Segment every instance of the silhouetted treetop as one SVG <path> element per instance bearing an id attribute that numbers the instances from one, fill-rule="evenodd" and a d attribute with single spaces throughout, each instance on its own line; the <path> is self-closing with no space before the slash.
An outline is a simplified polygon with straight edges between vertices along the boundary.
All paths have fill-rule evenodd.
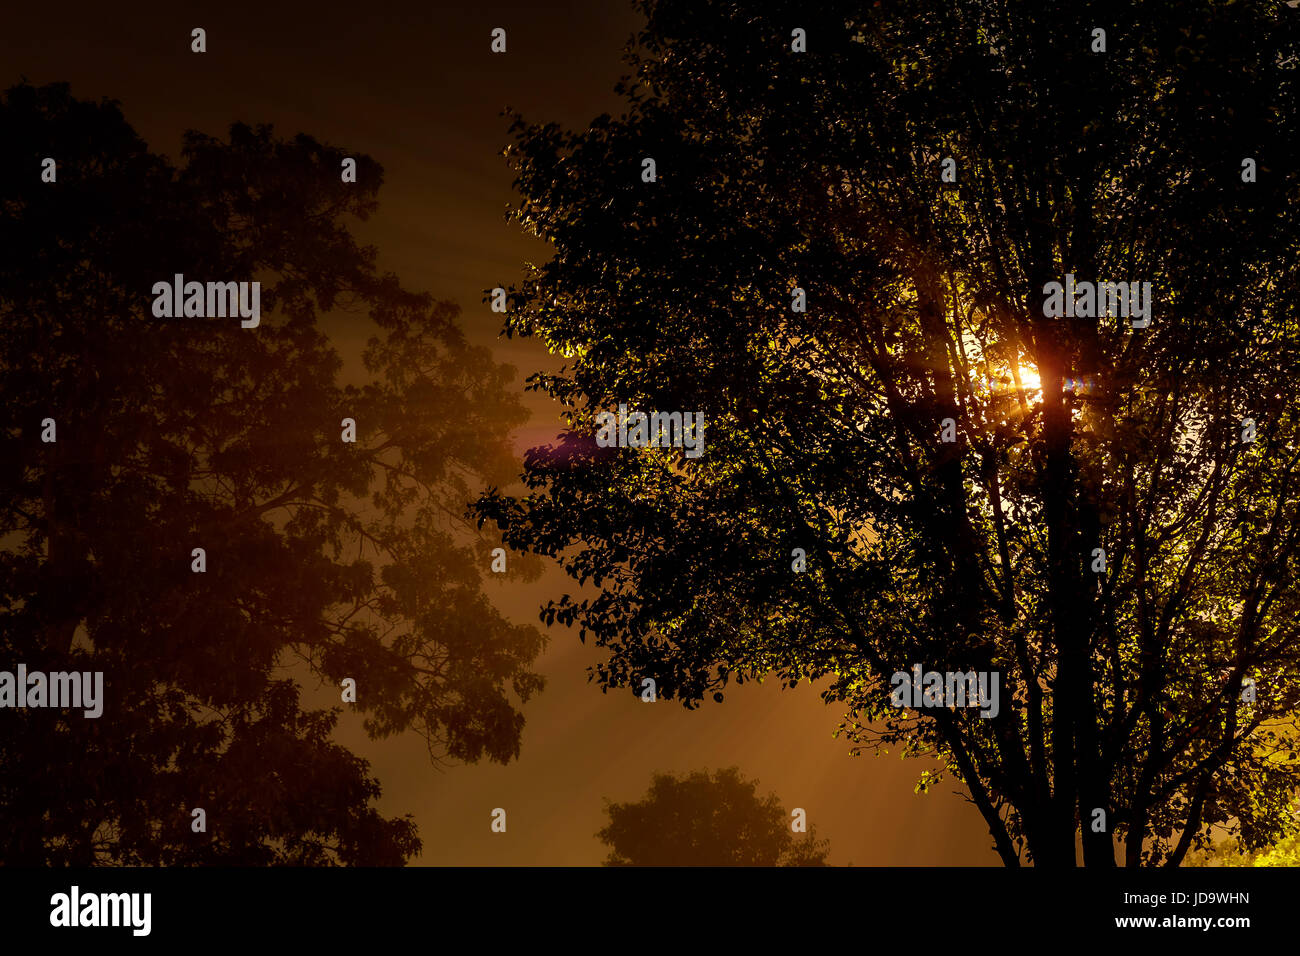
<path id="1" fill-rule="evenodd" d="M 382 171 L 374 161 L 300 135 L 285 141 L 266 126 L 233 125 L 227 139 L 189 133 L 178 166 L 147 149 L 114 104 L 77 101 L 65 85 L 21 86 L 0 99 L 0 247 L 0 394 L 5 412 L 0 447 L 0 661 L 46 671 L 103 671 L 105 704 L 99 720 L 42 708 L 0 712 L 0 814 L 17 824 L 0 836 L 0 861 L 8 863 L 400 863 L 420 848 L 410 819 L 386 819 L 371 806 L 380 791 L 365 762 L 331 740 L 339 710 L 305 709 L 297 678 L 309 673 L 343 706 L 360 710 L 371 735 L 418 731 L 436 759 L 507 761 L 519 753 L 523 703 L 543 686 L 530 666 L 543 644 L 539 632 L 502 619 L 480 588 L 490 547 L 465 516 L 466 502 L 516 469 L 507 438 L 525 416 L 519 401 L 504 394 L 512 373 L 462 337 L 453 305 L 410 291 L 376 268 L 376 250 L 356 244 L 348 220 L 374 212 Z M 261 324 L 245 328 L 238 318 L 157 317 L 151 288 L 178 275 L 200 282 L 261 282 Z M 372 328 L 362 385 L 342 385 L 340 358 L 316 323 L 325 310 L 347 311 Z M 191 831 L 191 808 L 206 809 L 208 832 Z M 42 157 L 57 159 L 57 182 L 41 181 Z M 356 183 L 341 181 L 342 160 L 357 159 Z M 343 679 L 355 680 L 355 703 L 343 699 Z"/>
<path id="2" fill-rule="evenodd" d="M 683 775 L 656 773 L 644 799 L 631 803 L 608 803 L 605 809 L 610 821 L 596 836 L 611 849 L 606 866 L 825 866 L 829 848 L 828 841 L 816 839 L 813 826 L 805 833 L 794 833 L 791 819 L 775 794 L 759 797 L 756 781 L 746 780 L 734 766 L 710 774 L 702 770 Z"/>
<path id="3" fill-rule="evenodd" d="M 746 5 L 732 0 L 654 0 L 621 87 L 627 110 L 576 132 L 517 118 L 508 155 L 517 170 L 517 220 L 556 250 L 512 289 L 508 333 L 535 336 L 568 361 L 562 371 L 532 378 L 569 416 L 563 467 L 541 450 L 526 459 L 527 495 L 488 494 L 477 509 L 515 545 L 557 558 L 576 580 L 600 586 L 599 596 L 561 597 L 542 610 L 607 651 L 594 674 L 607 687 L 657 680 L 659 693 L 693 706 L 746 679 L 822 680 L 855 745 L 941 758 L 979 808 L 1004 862 L 1074 865 L 1079 838 L 1088 865 L 1176 863 L 1221 823 L 1265 843 L 1294 830 L 1290 718 L 1300 700 L 1297 648 L 1300 438 L 1297 77 L 1300 12 L 1272 2 L 1154 4 L 961 1 Z M 912 671 L 998 674 L 997 712 L 892 698 L 891 682 Z M 697 458 L 631 438 L 634 411 L 702 413 L 705 452 Z M 602 422 L 626 409 L 628 430 L 615 449 L 599 447 Z"/>

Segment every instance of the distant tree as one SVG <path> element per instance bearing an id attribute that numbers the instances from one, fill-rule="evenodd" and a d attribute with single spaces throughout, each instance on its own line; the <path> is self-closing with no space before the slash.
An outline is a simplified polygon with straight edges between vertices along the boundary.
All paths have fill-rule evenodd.
<path id="1" fill-rule="evenodd" d="M 518 754 L 523 717 L 515 707 L 543 686 L 529 667 L 543 644 L 539 632 L 504 621 L 480 591 L 489 548 L 465 517 L 466 502 L 516 469 L 506 436 L 525 414 L 503 391 L 512 374 L 457 331 L 455 306 L 403 290 L 395 277 L 376 272 L 376 250 L 355 245 L 346 220 L 373 212 L 383 170 L 359 154 L 357 183 L 341 183 L 342 151 L 304 136 L 276 140 L 269 127 L 232 126 L 228 142 L 190 132 L 178 168 L 148 150 L 114 104 L 77 101 L 65 85 L 20 85 L 0 99 L 0 405 L 0 669 L 103 671 L 103 717 L 39 708 L 0 710 L 0 862 L 7 864 L 399 864 L 421 847 L 411 820 L 385 818 L 371 806 L 380 791 L 365 762 L 330 739 L 340 710 L 305 710 L 294 671 L 313 673 L 342 705 L 340 683 L 352 677 L 367 730 L 378 737 L 409 729 L 424 735 L 435 759 L 507 761 Z M 199 281 L 261 280 L 262 324 L 245 330 L 237 319 L 154 318 L 152 286 L 177 274 Z M 376 328 L 364 357 L 368 381 L 360 387 L 339 385 L 341 359 L 317 327 L 318 314 L 346 308 Z M 40 181 L 42 157 L 57 159 L 57 182 Z M 192 832 L 191 808 L 206 810 L 207 833 Z M 342 442 L 342 419 L 355 419 L 357 442 Z M 44 419 L 54 419 L 56 442 L 42 442 Z M 206 551 L 206 572 L 194 572 L 194 548 Z"/>
<path id="2" fill-rule="evenodd" d="M 825 866 L 829 847 L 828 841 L 816 839 L 812 825 L 806 834 L 792 832 L 792 821 L 775 794 L 759 798 L 756 781 L 747 781 L 735 767 L 714 772 L 696 771 L 684 776 L 656 772 L 645 798 L 635 803 L 607 803 L 609 822 L 596 836 L 611 849 L 606 866 Z"/>
<path id="3" fill-rule="evenodd" d="M 518 220 L 555 250 L 511 292 L 510 333 L 539 337 L 568 364 L 531 382 L 561 402 L 569 423 L 562 460 L 542 450 L 526 458 L 526 496 L 487 495 L 478 508 L 514 544 L 554 558 L 599 595 L 561 598 L 543 610 L 608 651 L 595 673 L 604 686 L 636 686 L 644 676 L 690 707 L 736 683 L 776 675 L 785 686 L 822 678 L 854 744 L 937 758 L 963 782 L 1006 864 L 1077 865 L 1095 866 L 1177 864 L 1219 825 L 1238 827 L 1258 846 L 1289 834 L 1296 769 L 1267 755 L 1296 747 L 1293 732 L 1269 725 L 1300 707 L 1300 229 L 1294 212 L 1300 199 L 1300 11 L 1262 0 L 1169 4 L 963 0 L 749 4 L 730 0 L 649 0 L 621 117 L 601 116 L 581 133 L 517 120 L 509 156 L 518 172 Z M 704 412 L 704 454 L 596 446 L 598 415 L 618 409 Z M 1002 707 L 992 718 L 972 708 L 892 706 L 890 677 L 912 668 L 998 673 Z M 1055 315 L 1050 283 L 1151 282 L 1151 320 L 1090 307 Z M 791 50 L 794 27 L 806 29 L 807 53 Z M 656 180 L 642 178 L 643 158 L 655 159 Z"/>

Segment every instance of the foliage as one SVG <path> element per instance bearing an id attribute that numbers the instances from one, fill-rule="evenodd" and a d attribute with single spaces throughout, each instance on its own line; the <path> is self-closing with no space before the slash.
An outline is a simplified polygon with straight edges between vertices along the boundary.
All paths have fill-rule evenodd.
<path id="1" fill-rule="evenodd" d="M 645 797 L 636 803 L 607 803 L 608 823 L 596 836 L 611 849 L 606 866 L 825 866 L 829 842 L 816 839 L 813 826 L 803 835 L 792 832 L 791 819 L 774 793 L 759 798 L 756 781 L 745 780 L 734 766 L 710 774 L 701 770 L 682 776 L 657 772 Z"/>
<path id="2" fill-rule="evenodd" d="M 529 666 L 543 644 L 538 631 L 505 622 L 480 591 L 488 547 L 465 516 L 466 502 L 516 469 L 506 436 L 525 417 L 518 400 L 504 395 L 512 372 L 466 342 L 455 325 L 456 307 L 407 290 L 376 269 L 377 250 L 354 243 L 346 219 L 373 213 L 383 170 L 360 155 L 356 184 L 341 183 L 342 152 L 303 135 L 280 141 L 268 127 L 232 126 L 229 141 L 188 133 L 179 168 L 147 150 L 113 103 L 79 102 L 64 85 L 19 86 L 1 100 L 0 334 L 0 660 L 41 671 L 103 671 L 104 716 L 35 708 L 0 713 L 0 812 L 11 824 L 0 838 L 0 862 L 27 864 L 396 864 L 420 849 L 411 820 L 385 818 L 370 804 L 381 793 L 365 762 L 330 739 L 340 710 L 304 710 L 297 675 L 313 673 L 337 702 L 341 680 L 353 677 L 367 730 L 380 737 L 410 728 L 424 735 L 435 759 L 507 761 L 518 754 L 523 717 L 515 707 L 543 686 Z M 262 324 L 247 330 L 235 319 L 154 319 L 150 289 L 177 273 L 197 281 L 262 281 Z M 374 324 L 363 386 L 340 385 L 342 362 L 316 324 L 331 309 Z M 57 157 L 57 183 L 40 182 L 41 157 Z M 208 833 L 192 833 L 190 809 L 206 809 Z M 357 421 L 357 443 L 340 441 L 345 416 Z M 206 572 L 192 572 L 192 548 L 206 549 Z M 56 422 L 57 442 L 40 440 L 46 417 Z"/>
<path id="3" fill-rule="evenodd" d="M 1217 825 L 1234 825 L 1265 843 L 1290 831 L 1294 771 L 1269 756 L 1295 747 L 1293 737 L 1264 727 L 1300 704 L 1297 633 L 1300 314 L 1297 281 L 1297 10 L 1253 0 L 1178 5 L 969 0 L 917 3 L 744 4 L 734 0 L 652 0 L 621 91 L 628 109 L 578 132 L 515 120 L 516 219 L 555 248 L 511 293 L 510 333 L 536 337 L 569 361 L 562 371 L 533 378 L 568 414 L 564 460 L 541 448 L 526 460 L 526 496 L 486 495 L 477 510 L 516 546 L 559 559 L 572 578 L 602 588 L 596 597 L 563 596 L 542 611 L 608 651 L 594 674 L 605 686 L 636 686 L 644 675 L 690 707 L 748 679 L 823 680 L 854 744 L 936 756 L 963 781 L 1006 864 L 1074 865 L 1080 838 L 1086 865 L 1177 863 Z M 595 446 L 595 415 L 616 407 L 704 412 L 705 455 Z M 891 707 L 888 678 L 911 668 L 997 671 L 1003 686 L 997 718 L 969 709 Z M 1152 282 L 1153 321 L 1140 329 L 1115 316 L 1046 317 L 1046 284 L 1080 281 Z M 792 27 L 807 29 L 808 53 L 791 52 Z M 807 572 L 791 571 L 794 548 L 808 553 Z M 1095 27 L 1107 29 L 1107 52 L 1093 52 Z M 944 157 L 956 159 L 957 182 L 943 182 Z M 640 176 L 645 156 L 656 159 L 657 182 Z M 1257 681 L 1257 701 L 1240 699 L 1244 679 Z M 806 291 L 807 312 L 792 310 L 794 288 Z M 1243 158 L 1258 162 L 1257 181 L 1243 178 Z M 956 442 L 940 441 L 945 419 L 955 422 Z"/>

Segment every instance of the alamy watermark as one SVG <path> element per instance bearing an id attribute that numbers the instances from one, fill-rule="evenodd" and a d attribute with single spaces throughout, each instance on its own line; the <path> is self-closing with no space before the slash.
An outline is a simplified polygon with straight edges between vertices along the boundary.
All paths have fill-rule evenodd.
<path id="1" fill-rule="evenodd" d="M 152 292 L 154 296 L 153 315 L 158 318 L 203 317 L 240 317 L 242 328 L 256 328 L 260 322 L 260 282 L 185 282 L 183 274 L 175 274 L 172 282 L 160 281 L 153 285 Z"/>
<path id="2" fill-rule="evenodd" d="M 703 432 L 704 416 L 702 412 L 691 413 L 657 411 L 650 413 L 635 411 L 629 413 L 625 404 L 619 404 L 617 413 L 602 410 L 596 417 L 598 428 L 596 442 L 599 447 L 658 448 L 678 447 L 684 449 L 685 458 L 699 458 L 703 451 Z"/>
<path id="3" fill-rule="evenodd" d="M 980 707 L 982 718 L 995 718 L 999 712 L 999 672 L 974 671 L 962 672 L 922 672 L 922 666 L 916 663 L 910 671 L 896 671 L 891 678 L 891 704 L 899 708 Z"/>
<path id="4" fill-rule="evenodd" d="M 0 671 L 0 708 L 26 708 L 30 707 L 83 709 L 83 716 L 87 718 L 99 718 L 103 711 L 103 672 L 52 672 L 28 671 L 25 664 L 19 663 L 15 672 Z"/>
<path id="5" fill-rule="evenodd" d="M 1118 316 L 1130 320 L 1131 328 L 1146 328 L 1151 322 L 1152 282 L 1075 282 L 1074 274 L 1067 274 L 1064 283 L 1050 281 L 1042 288 L 1046 298 L 1043 305 L 1043 315 L 1050 318 L 1071 317 L 1093 318 Z"/>
<path id="6" fill-rule="evenodd" d="M 51 896 L 50 924 L 54 927 L 130 927 L 135 937 L 148 936 L 151 931 L 151 892 L 118 893 L 82 893 L 78 885 L 71 885 L 69 893 L 57 893 Z"/>

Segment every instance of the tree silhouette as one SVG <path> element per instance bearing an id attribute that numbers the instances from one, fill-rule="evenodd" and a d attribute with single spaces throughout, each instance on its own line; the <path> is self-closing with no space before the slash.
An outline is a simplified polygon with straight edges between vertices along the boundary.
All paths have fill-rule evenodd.
<path id="1" fill-rule="evenodd" d="M 502 620 L 479 590 L 490 544 L 475 533 L 465 503 L 516 468 L 505 438 L 524 417 L 518 401 L 503 394 L 512 373 L 466 343 L 454 322 L 456 307 L 402 289 L 395 277 L 376 272 L 376 250 L 354 243 L 346 220 L 373 212 L 383 170 L 357 155 L 357 182 L 342 182 L 343 152 L 304 136 L 276 140 L 269 127 L 232 126 L 229 141 L 188 133 L 179 168 L 147 150 L 113 103 L 79 102 L 64 85 L 20 85 L 0 100 L 4 210 L 0 227 L 0 389 L 6 416 L 0 439 L 0 661 L 43 671 L 103 671 L 105 702 L 98 720 L 74 711 L 32 708 L 0 711 L 1 861 L 12 864 L 398 864 L 421 847 L 410 819 L 386 819 L 370 805 L 380 791 L 365 762 L 330 739 L 340 710 L 304 710 L 296 675 L 311 672 L 377 736 L 415 729 L 437 759 L 507 761 L 518 753 L 523 718 L 516 708 L 543 685 L 529 667 L 543 643 L 538 631 Z M 244 329 L 236 318 L 153 318 L 151 288 L 177 273 L 198 281 L 262 281 L 262 324 Z M 346 309 L 376 328 L 365 355 L 366 385 L 340 385 L 341 360 L 316 325 L 318 313 Z M 57 159 L 57 181 L 41 181 L 42 157 Z M 356 442 L 342 441 L 344 417 L 356 422 Z M 207 832 L 194 832 L 194 808 L 206 812 Z M 339 689 L 346 677 L 356 682 L 355 705 Z M 55 442 L 42 441 L 46 418 L 56 425 Z"/>
<path id="2" fill-rule="evenodd" d="M 701 770 L 682 776 L 656 772 L 646 796 L 636 803 L 606 803 L 609 822 L 596 836 L 611 849 L 606 866 L 825 866 L 829 842 L 816 840 L 813 826 L 801 838 L 792 831 L 791 819 L 774 793 L 759 798 L 756 781 L 746 781 L 734 766 L 710 774 Z"/>
<path id="3" fill-rule="evenodd" d="M 1296 260 L 1298 12 L 1267 2 L 1043 5 L 1028 0 L 854 3 L 750 5 L 722 0 L 645 2 L 648 26 L 631 52 L 624 117 L 599 116 L 584 133 L 514 121 L 519 220 L 556 251 L 511 291 L 510 333 L 538 336 L 570 364 L 531 381 L 566 406 L 571 454 L 562 468 L 540 452 L 526 459 L 527 498 L 484 497 L 478 515 L 603 593 L 549 603 L 542 617 L 578 626 L 608 652 L 596 674 L 609 687 L 655 678 L 660 692 L 693 706 L 734 679 L 826 680 L 825 698 L 846 706 L 845 730 L 858 749 L 889 745 L 942 760 L 981 812 L 1004 862 L 1062 866 L 1093 865 L 1177 863 L 1216 826 L 1238 828 L 1259 846 L 1293 831 L 1294 766 L 1275 755 L 1293 749 L 1297 683 L 1297 495 L 1300 341 Z M 618 407 L 704 412 L 705 454 L 596 447 L 596 415 Z M 919 664 L 926 670 L 997 672 L 1002 706 L 992 718 L 970 708 L 892 706 L 890 678 Z M 1051 285 L 1075 282 L 1151 282 L 1152 317 L 1053 313 Z M 794 51 L 793 29 L 806 30 L 807 53 Z"/>

